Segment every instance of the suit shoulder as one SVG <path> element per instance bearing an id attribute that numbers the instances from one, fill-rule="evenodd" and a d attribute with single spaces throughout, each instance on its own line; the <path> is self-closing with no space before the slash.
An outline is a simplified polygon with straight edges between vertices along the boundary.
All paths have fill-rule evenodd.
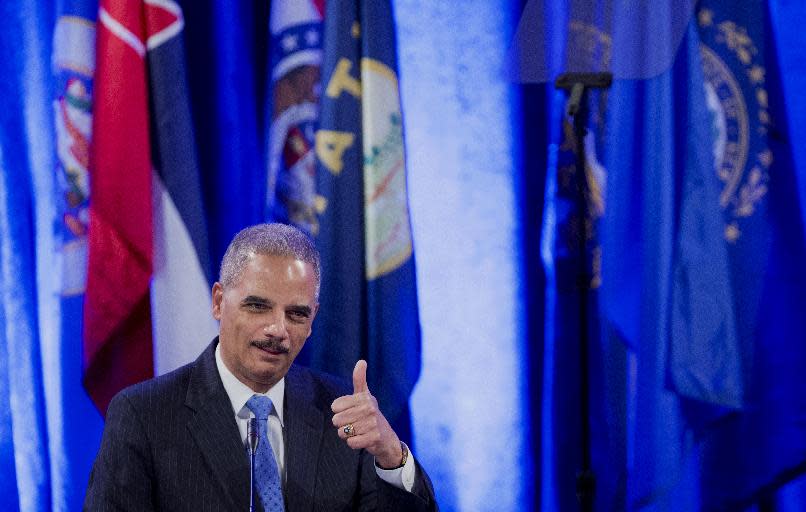
<path id="1" fill-rule="evenodd" d="M 169 402 L 184 401 L 193 367 L 193 362 L 166 374 L 152 378 L 125 388 L 114 397 L 110 407 L 117 401 L 125 399 L 138 409 L 145 408 L 159 404 Z"/>

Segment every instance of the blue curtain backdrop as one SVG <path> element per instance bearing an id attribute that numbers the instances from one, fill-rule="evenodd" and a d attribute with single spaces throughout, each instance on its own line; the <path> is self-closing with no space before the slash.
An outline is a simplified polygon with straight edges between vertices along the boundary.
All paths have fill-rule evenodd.
<path id="1" fill-rule="evenodd" d="M 2 335 L 2 381 L 2 428 L 3 500 L 11 509 L 37 509 L 48 507 L 51 501 L 50 468 L 47 431 L 45 427 L 46 409 L 37 318 L 36 234 L 35 225 L 36 213 L 33 176 L 29 169 L 38 167 L 43 171 L 50 167 L 50 159 L 36 151 L 51 152 L 47 135 L 33 129 L 39 125 L 49 125 L 47 106 L 50 102 L 49 75 L 48 68 L 39 63 L 48 61 L 49 37 L 53 26 L 47 7 L 4 4 L 2 13 L 5 20 L 13 20 L 14 31 L 4 30 L 1 41 L 3 55 L 15 56 L 3 62 L 10 68 L 9 79 L 3 81 L 3 95 L 22 98 L 11 108 L 2 111 L 0 163 L 2 170 L 0 186 L 0 226 L 3 235 L 0 250 L 0 271 L 2 286 Z M 20 41 L 24 41 L 25 52 L 19 52 Z"/>
<path id="2" fill-rule="evenodd" d="M 593 462 L 598 477 L 597 510 L 802 510 L 806 505 L 803 386 L 806 304 L 802 263 L 806 199 L 806 120 L 806 64 L 801 56 L 806 9 L 800 1 L 772 0 L 741 9 L 732 2 L 703 1 L 680 33 L 681 45 L 669 56 L 661 49 L 654 62 L 670 60 L 657 74 L 618 81 L 608 95 L 593 101 L 591 153 L 604 168 L 604 213 L 596 221 L 602 281 L 590 303 L 602 316 L 592 318 Z M 504 63 L 521 15 L 535 6 L 543 13 L 547 69 L 562 68 L 568 27 L 562 23 L 581 1 L 514 2 L 510 1 L 427 2 L 392 1 L 397 24 L 399 77 L 406 138 L 422 342 L 421 375 L 411 401 L 415 455 L 430 471 L 442 510 L 575 510 L 574 479 L 579 453 L 578 373 L 573 295 L 555 287 L 569 277 L 556 257 L 558 226 L 572 203 L 561 203 L 563 158 L 562 95 L 546 84 L 514 85 Z M 82 181 L 80 130 L 71 136 L 71 158 L 59 151 L 66 110 L 78 127 L 92 102 L 91 29 L 97 15 L 94 1 L 9 1 L 0 6 L 0 94 L 0 349 L 0 510 L 79 510 L 103 423 L 81 386 L 81 304 L 83 289 L 81 221 L 89 192 Z M 231 236 L 241 227 L 265 219 L 265 156 L 269 2 L 184 1 L 185 40 L 189 88 L 208 227 L 211 276 Z M 749 78 L 763 76 L 763 87 L 747 85 L 750 160 L 745 186 L 715 210 L 731 172 L 723 159 L 722 176 L 714 172 L 713 140 L 733 143 L 731 127 L 740 127 L 729 109 L 709 108 L 704 80 L 719 77 L 719 66 L 703 67 L 702 42 L 729 68 L 732 55 Z"/>

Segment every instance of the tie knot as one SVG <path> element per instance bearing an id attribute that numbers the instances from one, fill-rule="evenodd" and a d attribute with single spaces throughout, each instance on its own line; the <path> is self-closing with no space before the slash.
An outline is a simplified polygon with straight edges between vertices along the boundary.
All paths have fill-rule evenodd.
<path id="1" fill-rule="evenodd" d="M 260 395 L 254 395 L 247 401 L 246 405 L 255 415 L 259 420 L 267 420 L 274 406 L 270 398 Z"/>

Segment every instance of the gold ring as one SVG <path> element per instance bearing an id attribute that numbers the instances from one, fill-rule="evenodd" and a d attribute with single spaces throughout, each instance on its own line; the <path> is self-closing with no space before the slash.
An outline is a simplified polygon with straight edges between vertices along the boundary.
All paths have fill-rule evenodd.
<path id="1" fill-rule="evenodd" d="M 354 426 L 351 422 L 343 427 L 343 431 L 346 436 L 349 437 L 356 435 Z"/>

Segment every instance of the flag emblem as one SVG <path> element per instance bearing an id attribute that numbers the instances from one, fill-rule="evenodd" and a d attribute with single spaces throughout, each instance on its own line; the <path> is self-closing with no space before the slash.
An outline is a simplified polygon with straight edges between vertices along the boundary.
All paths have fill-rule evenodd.
<path id="1" fill-rule="evenodd" d="M 57 152 L 56 181 L 59 187 L 61 199 L 59 209 L 62 221 L 59 227 L 60 251 L 62 264 L 61 295 L 66 296 L 81 295 L 85 291 L 87 249 L 86 238 L 89 215 L 88 209 L 90 192 L 89 177 L 90 146 L 92 135 L 92 83 L 95 61 L 95 24 L 91 21 L 77 16 L 61 16 L 57 22 L 54 34 L 53 70 L 58 77 L 60 94 L 53 103 L 53 111 Z"/>
<path id="2" fill-rule="evenodd" d="M 741 221 L 755 214 L 758 204 L 767 194 L 768 171 L 773 159 L 765 137 L 770 121 L 765 83 L 765 69 L 760 63 L 760 53 L 745 28 L 732 21 L 715 19 L 715 12 L 702 8 L 697 15 L 702 38 L 701 52 L 705 81 L 706 101 L 711 116 L 714 145 L 713 149 L 715 170 L 722 186 L 719 200 L 726 220 L 724 236 L 728 242 L 736 242 L 741 236 Z"/>
<path id="3" fill-rule="evenodd" d="M 412 253 L 412 247 L 406 191 L 402 120 L 396 73 L 380 61 L 364 58 L 362 64 L 363 125 L 367 128 L 363 140 L 364 159 L 363 163 L 366 222 L 366 275 L 368 279 L 374 279 L 397 269 L 409 259 Z"/>
<path id="4" fill-rule="evenodd" d="M 271 34 L 272 38 L 270 100 L 271 123 L 268 144 L 267 201 L 267 217 L 277 221 L 291 223 L 313 235 L 319 234 L 319 216 L 325 209 L 325 200 L 316 191 L 316 161 L 313 142 L 317 125 L 322 53 L 322 14 L 320 6 L 312 2 L 273 3 L 271 19 Z"/>

